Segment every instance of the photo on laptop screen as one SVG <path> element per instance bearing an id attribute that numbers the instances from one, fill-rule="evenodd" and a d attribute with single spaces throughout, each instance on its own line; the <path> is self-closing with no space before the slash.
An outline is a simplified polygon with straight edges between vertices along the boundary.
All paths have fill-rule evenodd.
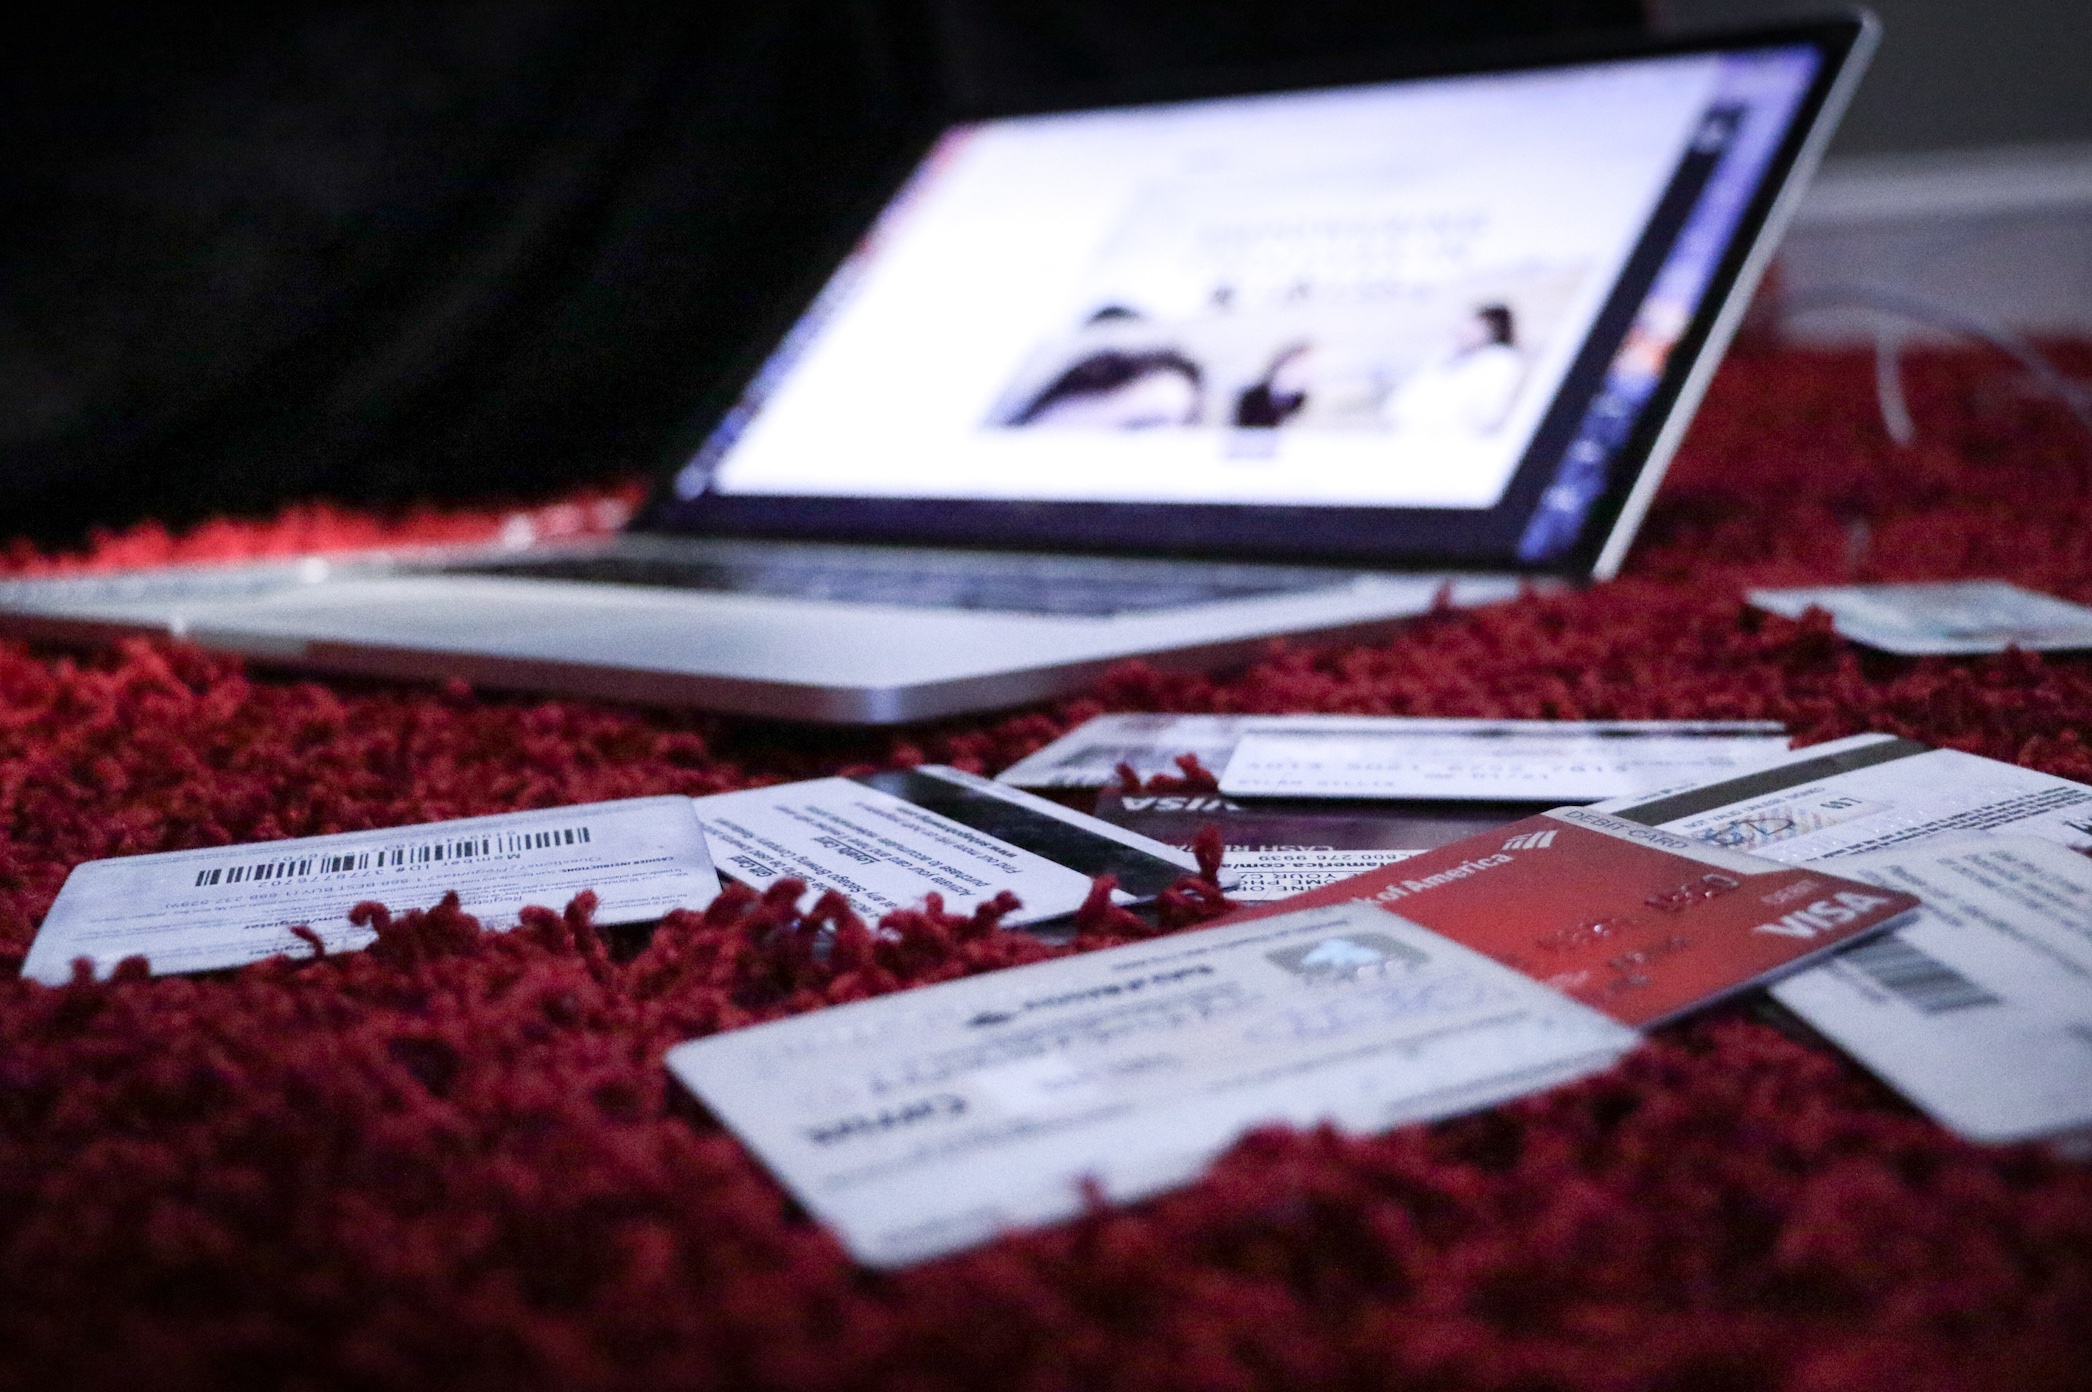
<path id="1" fill-rule="evenodd" d="M 925 133 L 914 168 L 895 170 L 886 202 L 807 271 L 820 277 L 691 419 L 644 515 L 618 537 L 480 553 L 0 583 L 0 629 L 52 640 L 164 631 L 317 670 L 440 678 L 840 724 L 890 724 L 1021 704 L 1084 688 L 1123 659 L 1205 670 L 1251 660 L 1270 640 L 1353 642 L 1435 609 L 1508 600 L 1530 579 L 1601 581 L 1617 571 L 1731 329 L 1872 51 L 1877 25 L 1856 14 L 1726 35 L 1574 38 L 1523 51 L 1415 57 L 1403 77 L 1380 59 L 1362 81 L 1241 92 L 1211 73 L 1173 100 L 996 116 Z"/>
<path id="2" fill-rule="evenodd" d="M 1077 534 L 1094 534 L 1106 510 L 1222 550 L 1234 539 L 1229 515 L 1269 528 L 1274 509 L 1312 509 L 1331 554 L 1428 549 L 1538 567 L 1559 561 L 1578 539 L 1609 470 L 1787 139 L 1823 58 L 1817 46 L 1798 44 L 994 120 L 949 129 L 678 478 L 677 495 L 720 516 L 813 498 L 920 504 L 919 517 L 964 518 L 966 504 L 1035 502 Z"/>

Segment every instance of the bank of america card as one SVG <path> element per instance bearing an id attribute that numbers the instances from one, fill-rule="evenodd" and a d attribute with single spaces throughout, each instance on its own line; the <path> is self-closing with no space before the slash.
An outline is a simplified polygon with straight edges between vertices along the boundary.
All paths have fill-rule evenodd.
<path id="1" fill-rule="evenodd" d="M 1573 806 L 1553 810 L 1286 901 L 1232 916 L 1222 922 L 1341 902 L 1370 902 L 1485 954 L 1633 1027 L 1655 1026 L 1753 985 L 1762 984 L 1899 920 L 1919 903 L 1908 893 L 1717 849 L 1690 839 Z"/>
<path id="2" fill-rule="evenodd" d="M 2092 1127 L 2092 860 L 2052 843 L 2017 836 L 1930 843 L 1839 860 L 1840 873 L 1921 897 L 1924 906 L 1908 925 L 1847 950 L 1772 987 L 1775 998 L 1942 1124 L 1972 1141 L 2003 1142 L 2075 1136 Z"/>
<path id="3" fill-rule="evenodd" d="M 1597 808 L 1634 823 L 1664 828 L 1712 846 L 1794 863 L 1858 855 L 1936 840 L 1981 835 L 2031 836 L 2076 849 L 2092 849 L 2092 787 L 1956 750 L 1938 749 L 1888 735 L 1869 734 L 1833 741 L 1784 755 L 1774 764 L 1745 775 L 1648 799 L 1618 799 Z"/>
<path id="4" fill-rule="evenodd" d="M 1308 797 L 1362 799 L 1462 799 L 1541 803 L 1590 802 L 1731 776 L 1777 757 L 1788 749 L 1782 725 L 1760 722 L 1584 722 L 1313 717 L 1257 723 L 1242 732 L 1218 781 L 1223 792 L 1236 797 Z"/>
<path id="5" fill-rule="evenodd" d="M 376 936 L 346 917 L 358 902 L 376 900 L 395 908 L 426 907 L 455 889 L 465 909 L 493 928 L 506 925 L 529 903 L 559 908 L 585 889 L 598 894 L 597 922 L 606 926 L 651 921 L 676 908 L 702 909 L 720 892 L 701 829 L 686 797 L 658 796 L 253 844 L 123 857 L 85 863 L 73 869 L 40 928 L 22 968 L 24 977 L 57 985 L 69 979 L 74 959 L 86 957 L 101 976 L 126 957 L 143 955 L 155 975 L 236 967 L 280 953 L 307 954 L 312 948 L 290 930 L 299 925 L 316 933 L 329 951 L 360 950 Z"/>
<path id="6" fill-rule="evenodd" d="M 1096 816 L 1180 848 L 1188 848 L 1202 827 L 1215 825 L 1224 840 L 1224 865 L 1237 876 L 1228 896 L 1243 903 L 1276 901 L 1386 865 L 1531 814 L 1537 809 L 1525 804 L 1448 803 L 1365 809 L 1352 804 L 1302 802 L 1243 804 L 1216 793 L 1154 794 L 1107 789 L 1097 795 Z"/>
<path id="7" fill-rule="evenodd" d="M 1330 1123 L 1360 1133 L 1471 1111 L 1603 1068 L 1636 1042 L 1634 1032 L 1469 950 L 1370 905 L 1340 904 L 942 983 L 693 1041 L 669 1050 L 665 1063 L 863 1263 L 898 1267 L 1081 1211 L 1085 1179 L 1114 1201 L 1132 1200 L 1190 1180 L 1245 1132 L 1261 1125 Z"/>
<path id="8" fill-rule="evenodd" d="M 1753 590 L 1748 596 L 1754 606 L 1794 619 L 1813 606 L 1829 612 L 1840 635 L 1881 650 L 1907 655 L 1992 653 L 2014 646 L 2032 650 L 2092 649 L 2092 609 L 2002 581 L 1973 580 L 1929 583 L 1855 585 Z"/>
<path id="9" fill-rule="evenodd" d="M 934 892 L 949 912 L 965 914 L 1005 890 L 1015 893 L 1023 907 L 1002 921 L 1013 927 L 1066 917 L 1083 903 L 1097 874 L 1114 875 L 1119 903 L 1151 899 L 1197 866 L 1192 854 L 1018 790 L 945 766 L 925 766 L 852 778 L 827 778 L 693 799 L 720 872 L 759 888 L 792 877 L 819 891 L 835 889 L 871 920 L 897 908 L 919 907 Z"/>

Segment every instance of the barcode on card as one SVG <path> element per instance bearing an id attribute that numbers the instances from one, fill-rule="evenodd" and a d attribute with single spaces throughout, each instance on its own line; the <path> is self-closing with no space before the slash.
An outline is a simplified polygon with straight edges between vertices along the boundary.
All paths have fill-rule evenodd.
<path id="1" fill-rule="evenodd" d="M 1863 972 L 1876 983 L 1926 1015 L 1936 1015 L 1968 1008 L 2002 1003 L 2000 998 L 1946 964 L 1897 937 L 1881 937 L 1845 952 L 1840 959 Z"/>
<path id="2" fill-rule="evenodd" d="M 432 840 L 337 854 L 274 858 L 245 864 L 214 867 L 197 872 L 194 888 L 230 887 L 363 871 L 429 866 L 536 852 L 555 848 L 590 844 L 591 828 L 584 826 Z"/>

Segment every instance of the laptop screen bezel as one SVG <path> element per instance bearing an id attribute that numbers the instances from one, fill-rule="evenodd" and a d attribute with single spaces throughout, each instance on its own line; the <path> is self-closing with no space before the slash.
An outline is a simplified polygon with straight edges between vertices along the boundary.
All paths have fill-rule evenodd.
<path id="1" fill-rule="evenodd" d="M 1602 576 L 1614 570 L 1754 284 L 1798 182 L 1821 151 L 1874 32 L 1871 17 L 1857 14 L 1685 36 L 1589 35 L 1510 45 L 1467 46 L 1277 71 L 1181 76 L 967 111 L 919 132 L 879 198 L 839 228 L 820 267 L 743 355 L 674 440 L 638 530 L 678 535 L 1259 560 L 1383 568 Z M 1032 115 L 1534 69 L 1633 58 L 1749 50 L 1803 44 L 1814 47 L 1822 61 L 1632 429 L 1618 448 L 1602 493 L 1588 509 L 1576 542 L 1546 563 L 1520 562 L 1512 545 L 1468 555 L 1433 544 L 1438 509 L 801 496 L 714 493 L 678 498 L 674 478 L 715 430 L 927 153 L 952 125 Z M 1559 395 L 1549 417 L 1566 409 Z"/>

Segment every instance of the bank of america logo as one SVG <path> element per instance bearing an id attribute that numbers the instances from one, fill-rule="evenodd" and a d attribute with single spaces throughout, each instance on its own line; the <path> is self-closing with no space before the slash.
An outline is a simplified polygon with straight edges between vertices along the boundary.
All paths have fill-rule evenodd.
<path id="1" fill-rule="evenodd" d="M 1513 837 L 1504 843 L 1502 849 L 1506 851 L 1517 850 L 1537 850 L 1549 847 L 1557 834 L 1553 829 Z"/>

